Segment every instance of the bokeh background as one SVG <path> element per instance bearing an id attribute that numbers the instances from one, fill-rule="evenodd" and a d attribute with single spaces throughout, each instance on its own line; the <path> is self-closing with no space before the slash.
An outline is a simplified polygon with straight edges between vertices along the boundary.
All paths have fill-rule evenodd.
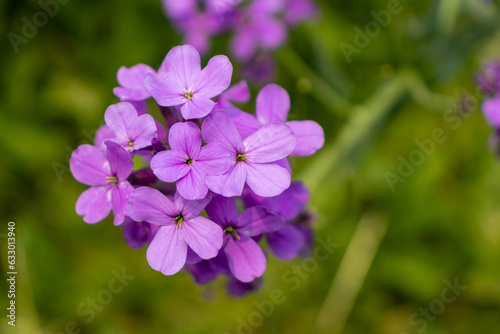
<path id="1" fill-rule="evenodd" d="M 282 263 L 270 255 L 262 289 L 239 300 L 226 295 L 224 278 L 206 286 L 197 286 L 186 272 L 168 278 L 148 267 L 144 250 L 130 250 L 110 218 L 95 225 L 86 225 L 73 209 L 78 196 L 86 187 L 73 179 L 68 169 L 69 153 L 80 144 L 90 142 L 95 130 L 102 124 L 105 107 L 119 101 L 113 95 L 118 67 L 145 63 L 157 68 L 169 49 L 182 41 L 164 15 L 159 0 L 72 0 L 60 5 L 59 12 L 15 53 L 7 37 L 8 32 L 21 33 L 23 17 L 30 18 L 41 9 L 36 0 L 0 1 L 0 194 L 2 219 L 0 234 L 2 268 L 0 333 L 54 333 L 390 333 L 497 333 L 500 329 L 500 160 L 486 147 L 490 131 L 480 112 L 481 96 L 476 90 L 473 78 L 476 70 L 488 60 L 500 57 L 499 6 L 494 2 L 470 0 L 401 1 L 402 11 L 348 62 L 341 51 L 340 43 L 354 44 L 355 27 L 364 28 L 373 18 L 369 11 L 387 9 L 389 0 L 317 1 L 322 12 L 319 20 L 300 26 L 291 33 L 288 44 L 276 52 L 279 76 L 274 81 L 288 90 L 292 101 L 291 119 L 313 119 L 325 127 L 326 146 L 314 156 L 294 160 L 294 178 L 302 178 L 312 191 L 311 209 L 318 214 L 317 237 L 337 243 L 334 253 L 300 280 L 297 290 L 282 277 L 295 266 L 303 266 L 303 259 Z M 17 243 L 17 327 L 7 326 L 6 237 L 8 221 L 16 221 Z M 392 189 L 387 182 L 388 172 L 397 174 L 402 161 L 419 149 L 415 141 L 430 139 L 435 129 L 442 129 L 446 138 Z M 135 278 L 88 322 L 77 308 L 96 297 L 122 269 Z M 243 327 L 258 309 L 254 303 L 268 300 L 276 288 L 287 298 L 257 326 Z M 467 287 L 455 300 L 439 308 L 442 291 L 453 280 Z M 227 53 L 227 36 L 216 38 L 210 55 Z M 440 313 L 427 318 L 418 314 L 420 308 L 438 307 Z M 239 80 L 237 67 L 232 82 Z M 260 87 L 252 86 L 253 98 Z M 251 103 L 244 108 L 253 111 Z"/>

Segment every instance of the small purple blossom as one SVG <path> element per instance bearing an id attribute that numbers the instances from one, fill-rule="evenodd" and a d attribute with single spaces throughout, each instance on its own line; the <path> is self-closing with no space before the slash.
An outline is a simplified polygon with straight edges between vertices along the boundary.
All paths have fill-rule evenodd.
<path id="1" fill-rule="evenodd" d="M 263 276 L 266 266 L 266 259 L 262 250 L 258 245 L 251 237 L 277 230 L 284 224 L 283 218 L 278 215 L 270 213 L 263 207 L 257 206 L 248 209 L 238 215 L 238 212 L 235 199 L 214 195 L 212 201 L 207 205 L 206 210 L 209 217 L 215 222 L 220 225 L 224 233 L 224 238 L 223 249 L 227 257 L 230 270 L 237 279 L 243 282 L 250 282 L 257 277 Z"/>
<path id="2" fill-rule="evenodd" d="M 117 80 L 121 87 L 115 87 L 112 92 L 119 98 L 123 101 L 140 101 L 145 100 L 151 96 L 146 90 L 143 85 L 143 81 L 144 77 L 147 73 L 156 73 L 150 66 L 143 64 L 138 64 L 129 68 L 124 66 L 119 69 L 117 75 Z"/>
<path id="3" fill-rule="evenodd" d="M 276 196 L 289 187 L 291 180 L 290 173 L 284 168 L 273 162 L 287 157 L 294 150 L 296 143 L 296 138 L 292 131 L 286 124 L 271 123 L 263 126 L 243 140 L 225 109 L 214 112 L 204 120 L 202 130 L 204 140 L 208 143 L 217 142 L 223 144 L 231 158 L 232 165 L 228 172 L 219 176 L 207 176 L 207 182 L 208 188 L 218 194 L 228 197 L 241 195 L 245 183 L 257 194 L 265 197 Z"/>
<path id="4" fill-rule="evenodd" d="M 158 178 L 166 182 L 177 182 L 177 190 L 183 197 L 190 200 L 201 199 L 205 197 L 208 192 L 208 188 L 206 184 L 207 175 L 220 175 L 225 173 L 231 166 L 231 160 L 228 152 L 221 143 L 214 142 L 210 143 L 205 146 L 201 147 L 201 131 L 193 122 L 186 122 L 184 123 L 176 123 L 171 127 L 169 135 L 169 142 L 171 150 L 162 151 L 155 155 L 151 162 L 151 167 Z"/>
<path id="5" fill-rule="evenodd" d="M 224 91 L 230 84 L 232 73 L 232 66 L 228 58 L 222 55 L 212 57 L 209 61 L 206 67 L 202 70 L 200 64 L 200 56 L 197 50 L 191 45 L 183 45 L 174 48 L 168 53 L 160 69 L 161 74 L 148 73 L 144 79 L 144 86 L 160 106 L 180 106 L 180 110 L 185 120 L 205 117 L 211 112 L 215 104 L 211 99 Z"/>
<path id="6" fill-rule="evenodd" d="M 210 200 L 210 196 L 198 201 L 188 201 L 176 193 L 173 201 L 155 189 L 144 187 L 136 189 L 131 195 L 127 208 L 128 215 L 136 221 L 142 221 L 161 226 L 149 246 L 146 255 L 148 262 L 152 268 L 166 275 L 173 275 L 183 268 L 186 262 L 188 247 L 203 259 L 209 259 L 215 257 L 222 245 L 222 229 L 212 221 L 199 215 Z"/>
<path id="7" fill-rule="evenodd" d="M 243 80 L 238 83 L 230 87 L 217 97 L 217 107 L 220 108 L 232 107 L 233 106 L 232 102 L 245 103 L 249 101 L 250 97 L 250 91 L 246 82 Z"/>
<path id="8" fill-rule="evenodd" d="M 128 217 L 126 217 L 122 225 L 122 233 L 127 244 L 132 248 L 138 249 L 141 248 L 145 245 L 147 245 L 151 242 L 159 228 L 158 225 L 151 224 L 144 222 L 137 222 Z"/>
<path id="9" fill-rule="evenodd" d="M 114 216 L 114 225 L 121 225 L 125 217 L 126 206 L 129 196 L 133 189 L 127 178 L 133 170 L 133 162 L 129 154 L 120 145 L 107 140 L 105 144 L 107 148 L 105 155 L 95 146 L 85 144 L 78 147 L 73 153 L 70 160 L 70 169 L 73 175 L 76 180 L 91 187 L 82 193 L 78 199 L 76 205 L 76 213 L 84 217 L 85 222 L 91 224 L 96 223 L 104 219 L 112 209 Z"/>
<path id="10" fill-rule="evenodd" d="M 285 19 L 289 25 L 294 26 L 305 20 L 311 19 L 315 19 L 318 15 L 318 9 L 316 4 L 311 0 L 286 0 L 287 4 L 285 12 Z"/>

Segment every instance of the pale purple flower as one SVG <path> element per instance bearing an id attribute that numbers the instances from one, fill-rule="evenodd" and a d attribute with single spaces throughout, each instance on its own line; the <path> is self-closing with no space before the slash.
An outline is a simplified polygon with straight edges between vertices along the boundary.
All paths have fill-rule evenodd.
<path id="1" fill-rule="evenodd" d="M 76 180 L 92 187 L 82 193 L 78 199 L 76 205 L 76 212 L 83 217 L 84 222 L 92 224 L 96 223 L 107 217 L 110 211 L 113 210 L 114 216 L 114 225 L 119 225 L 124 221 L 126 210 L 126 206 L 129 196 L 133 189 L 127 178 L 133 170 L 133 162 L 129 154 L 118 144 L 110 141 L 106 141 L 106 150 L 105 155 L 95 146 L 85 144 L 78 147 L 73 153 L 70 160 L 70 169 L 73 175 Z"/>
<path id="2" fill-rule="evenodd" d="M 121 102 L 116 104 L 109 106 L 106 111 L 104 116 L 107 127 L 114 133 L 115 138 L 111 140 L 116 142 L 123 146 L 127 151 L 131 152 L 151 145 L 151 140 L 157 136 L 157 125 L 154 119 L 151 115 L 145 114 L 139 116 L 135 108 L 129 103 L 125 102 Z"/>
<path id="3" fill-rule="evenodd" d="M 290 173 L 284 168 L 273 162 L 285 158 L 294 150 L 296 143 L 296 138 L 292 131 L 286 124 L 270 123 L 262 127 L 243 140 L 241 136 L 225 110 L 220 110 L 212 113 L 203 123 L 202 130 L 204 140 L 208 143 L 219 142 L 228 150 L 232 161 L 232 167 L 224 175 L 207 177 L 207 184 L 209 189 L 218 194 L 228 197 L 241 195 L 245 183 L 257 194 L 265 197 L 276 196 L 289 187 L 291 180 Z"/>
<path id="4" fill-rule="evenodd" d="M 286 0 L 287 2 L 285 13 L 285 19 L 289 25 L 294 26 L 305 20 L 312 19 L 316 18 L 319 12 L 317 6 L 314 1 L 310 0 Z"/>
<path id="5" fill-rule="evenodd" d="M 286 121 L 290 108 L 290 98 L 285 89 L 275 84 L 268 84 L 258 93 L 256 104 L 256 117 L 233 108 L 229 112 L 233 122 L 241 134 L 242 138 L 246 138 L 254 133 L 258 129 L 265 125 L 275 123 L 284 123 L 292 129 L 297 138 L 297 144 L 291 155 L 298 156 L 305 156 L 313 154 L 324 145 L 324 132 L 321 126 L 317 123 L 313 121 Z"/>
<path id="6" fill-rule="evenodd" d="M 123 101 L 141 101 L 145 100 L 151 96 L 146 90 L 143 85 L 143 81 L 144 77 L 147 73 L 156 73 L 150 66 L 143 64 L 138 64 L 129 68 L 124 66 L 119 69 L 117 73 L 117 80 L 121 87 L 115 87 L 112 92 L 119 98 Z"/>
<path id="7" fill-rule="evenodd" d="M 258 277 L 262 276 L 266 268 L 266 259 L 262 250 L 252 237 L 268 232 L 278 230 L 284 223 L 283 218 L 278 215 L 270 213 L 262 206 L 258 206 L 250 208 L 238 215 L 238 211 L 235 198 L 228 198 L 218 195 L 214 195 L 211 202 L 206 206 L 206 212 L 211 219 L 222 227 L 224 235 L 223 249 L 227 257 L 230 270 L 237 279 L 243 282 L 249 282 Z"/>
<path id="8" fill-rule="evenodd" d="M 146 255 L 148 262 L 152 268 L 166 275 L 173 275 L 183 268 L 186 262 L 188 247 L 203 259 L 209 259 L 215 257 L 222 245 L 222 228 L 210 220 L 199 215 L 210 200 L 210 196 L 198 201 L 188 201 L 176 192 L 173 202 L 159 191 L 152 188 L 143 187 L 137 189 L 131 194 L 127 208 L 128 216 L 137 221 L 143 221 L 161 226 L 148 248 Z"/>
<path id="9" fill-rule="evenodd" d="M 218 14 L 210 11 L 206 11 L 204 12 L 199 12 L 191 15 L 180 21 L 176 22 L 177 29 L 184 33 L 183 40 L 184 43 L 191 45 L 197 49 L 202 55 L 206 55 L 210 49 L 210 46 L 212 37 L 220 33 L 225 28 L 225 23 Z"/>
<path id="10" fill-rule="evenodd" d="M 137 222 L 133 220 L 129 217 L 126 217 L 122 225 L 122 233 L 127 244 L 132 248 L 138 249 L 144 247 L 142 246 L 147 245 L 151 242 L 159 228 L 158 225 L 151 224 L 144 222 Z"/>
<path id="11" fill-rule="evenodd" d="M 484 101 L 482 105 L 482 108 L 484 116 L 489 125 L 490 125 L 496 129 L 500 129 L 500 95 L 498 95 L 498 96 L 490 98 Z"/>
<path id="12" fill-rule="evenodd" d="M 192 45 L 181 45 L 170 50 L 160 68 L 160 74 L 148 73 L 144 79 L 144 85 L 146 89 L 154 98 L 160 106 L 180 106 L 180 110 L 185 120 L 191 119 L 202 118 L 208 115 L 212 110 L 215 104 L 211 99 L 224 91 L 230 84 L 232 73 L 232 66 L 228 58 L 222 55 L 215 56 L 210 59 L 206 67 L 202 71 L 200 63 L 200 56 L 197 50 Z"/>
<path id="13" fill-rule="evenodd" d="M 231 159 L 228 151 L 222 144 L 215 142 L 209 143 L 205 146 L 201 147 L 202 138 L 200 129 L 193 122 L 187 122 L 183 123 L 176 123 L 170 128 L 169 137 L 169 142 L 171 149 L 160 152 L 154 156 L 151 162 L 151 167 L 156 176 L 163 181 L 168 182 L 173 182 L 177 181 L 177 190 L 183 197 L 190 200 L 201 199 L 205 197 L 208 193 L 207 180 L 207 175 L 220 175 L 225 173 L 232 165 Z"/>
<path id="14" fill-rule="evenodd" d="M 238 83 L 230 87 L 217 97 L 217 107 L 220 108 L 231 107 L 233 106 L 232 102 L 241 103 L 245 103 L 249 101 L 250 97 L 250 91 L 248 86 L 246 82 L 243 80 Z"/>

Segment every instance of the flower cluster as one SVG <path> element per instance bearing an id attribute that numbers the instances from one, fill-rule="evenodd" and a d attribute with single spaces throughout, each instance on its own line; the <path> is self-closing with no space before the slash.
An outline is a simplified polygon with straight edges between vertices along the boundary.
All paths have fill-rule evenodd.
<path id="1" fill-rule="evenodd" d="M 313 240 L 311 225 L 315 217 L 305 209 L 310 196 L 308 190 L 300 181 L 291 181 L 290 156 L 306 156 L 314 153 L 324 145 L 323 129 L 314 121 L 286 121 L 291 104 L 287 92 L 278 85 L 268 84 L 257 94 L 255 115 L 237 109 L 232 103 L 248 101 L 250 94 L 245 83 L 241 82 L 231 87 L 232 66 L 228 58 L 221 55 L 212 58 L 202 70 L 198 51 L 190 45 L 181 45 L 170 50 L 157 72 L 144 64 L 119 69 L 117 77 L 120 85 L 113 92 L 122 101 L 108 107 L 104 114 L 105 124 L 97 131 L 94 145 L 81 145 L 71 154 L 70 167 L 76 180 L 90 186 L 77 200 L 76 211 L 89 224 L 97 223 L 113 212 L 115 225 L 121 225 L 125 240 L 133 249 L 148 245 L 146 256 L 150 267 L 167 275 L 172 275 L 183 269 L 189 271 L 198 283 L 203 284 L 223 275 L 230 277 L 229 288 L 233 294 L 241 294 L 258 286 L 266 267 L 266 257 L 259 243 L 265 238 L 271 252 L 283 261 L 310 252 Z M 148 115 L 147 100 L 155 100 L 163 116 L 163 123 Z"/>
<path id="2" fill-rule="evenodd" d="M 216 36 L 227 32 L 231 35 L 229 49 L 233 57 L 243 64 L 245 77 L 251 80 L 259 82 L 269 82 L 273 76 L 276 67 L 271 52 L 285 43 L 288 36 L 288 29 L 297 25 L 302 21 L 317 17 L 318 10 L 313 0 L 253 0 L 240 4 L 242 0 L 162 0 L 166 15 L 183 35 L 185 42 L 194 46 L 203 54 L 209 52 L 211 39 Z"/>
<path id="3" fill-rule="evenodd" d="M 500 152 L 500 61 L 488 63 L 476 77 L 476 81 L 478 85 L 478 89 L 486 98 L 482 105 L 482 110 L 485 118 L 488 123 L 494 130 L 494 132 L 490 139 L 490 145 L 493 150 Z"/>

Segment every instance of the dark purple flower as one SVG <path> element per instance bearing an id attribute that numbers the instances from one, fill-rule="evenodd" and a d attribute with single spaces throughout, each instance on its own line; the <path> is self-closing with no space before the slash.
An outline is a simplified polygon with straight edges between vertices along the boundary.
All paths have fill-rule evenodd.
<path id="1" fill-rule="evenodd" d="M 192 45 L 181 45 L 170 50 L 161 66 L 159 75 L 148 73 L 144 79 L 144 85 L 146 89 L 154 98 L 160 106 L 180 106 L 180 110 L 185 120 L 205 117 L 211 112 L 215 104 L 211 99 L 224 91 L 230 84 L 232 73 L 232 66 L 228 58 L 222 55 L 215 56 L 210 59 L 206 67 L 202 70 L 200 64 L 200 56 L 197 50 Z"/>
<path id="2" fill-rule="evenodd" d="M 126 210 L 126 205 L 130 194 L 134 189 L 127 180 L 133 168 L 133 162 L 129 154 L 120 145 L 110 141 L 106 141 L 106 156 L 97 147 L 85 144 L 78 147 L 73 153 L 70 160 L 70 169 L 76 180 L 92 187 L 82 193 L 78 199 L 76 205 L 76 213 L 84 217 L 84 221 L 91 224 L 96 223 L 104 219 L 113 209 L 114 217 L 114 225 L 120 225 L 124 221 Z"/>
<path id="3" fill-rule="evenodd" d="M 254 83 L 261 84 L 265 84 L 273 81 L 276 76 L 277 69 L 277 65 L 275 60 L 272 54 L 268 51 L 259 50 L 249 59 L 242 64 L 243 70 L 243 77 L 250 81 Z"/>
<path id="4" fill-rule="evenodd" d="M 317 123 L 313 121 L 287 121 L 288 113 L 290 109 L 290 98 L 285 89 L 275 84 L 268 84 L 258 93 L 256 104 L 256 117 L 238 110 L 235 108 L 230 109 L 229 113 L 233 122 L 241 134 L 242 138 L 246 138 L 251 135 L 258 129 L 265 125 L 269 124 L 284 123 L 292 129 L 297 138 L 297 144 L 291 155 L 298 156 L 305 156 L 313 154 L 324 145 L 324 133 L 322 127 Z"/>
<path id="5" fill-rule="evenodd" d="M 203 138 L 208 143 L 221 143 L 228 150 L 233 165 L 224 175 L 207 177 L 207 184 L 209 189 L 218 194 L 228 197 L 241 195 L 245 182 L 257 195 L 268 197 L 278 195 L 289 187 L 291 177 L 289 171 L 273 162 L 287 157 L 294 150 L 296 143 L 296 138 L 292 131 L 286 124 L 270 123 L 262 127 L 243 140 L 241 136 L 225 110 L 220 110 L 214 112 L 206 118 L 202 126 Z"/>
<path id="6" fill-rule="evenodd" d="M 166 182 L 173 182 L 177 181 L 177 190 L 183 197 L 190 200 L 201 199 L 205 197 L 208 192 L 208 188 L 206 184 L 207 175 L 220 175 L 225 173 L 232 165 L 228 150 L 220 143 L 213 142 L 201 147 L 201 131 L 193 122 L 186 122 L 184 123 L 177 123 L 172 126 L 169 133 L 169 142 L 171 150 L 162 151 L 154 156 L 151 162 L 151 167 L 158 178 Z"/>
<path id="7" fill-rule="evenodd" d="M 246 82 L 243 80 L 238 83 L 230 87 L 217 97 L 217 107 L 220 108 L 232 107 L 233 106 L 232 102 L 245 103 L 249 101 L 250 97 L 250 91 Z"/>
<path id="8" fill-rule="evenodd" d="M 173 202 L 156 189 L 143 187 L 137 189 L 131 194 L 127 208 L 128 216 L 137 221 L 143 221 L 161 226 L 149 246 L 146 254 L 148 262 L 152 268 L 166 275 L 173 275 L 183 268 L 186 262 L 188 247 L 203 259 L 209 259 L 215 257 L 222 245 L 222 229 L 212 221 L 199 215 L 210 200 L 210 195 L 201 200 L 193 201 L 186 200 L 176 192 Z"/>
<path id="9" fill-rule="evenodd" d="M 124 147 L 127 151 L 131 152 L 151 145 L 151 140 L 157 136 L 157 125 L 154 119 L 151 115 L 146 114 L 139 116 L 132 104 L 125 102 L 122 102 L 109 106 L 106 111 L 104 116 L 107 127 L 114 133 L 115 138 L 111 140 L 116 142 Z"/>
<path id="10" fill-rule="evenodd" d="M 262 206 L 256 206 L 248 209 L 238 215 L 238 211 L 235 198 L 228 198 L 218 195 L 214 195 L 211 202 L 206 206 L 206 212 L 211 219 L 222 227 L 224 234 L 224 238 L 223 249 L 227 257 L 230 270 L 237 279 L 243 282 L 249 282 L 263 274 L 266 267 L 266 259 L 262 250 L 258 245 L 251 237 L 277 230 L 284 224 L 283 218 L 278 215 L 270 213 Z"/>
<path id="11" fill-rule="evenodd" d="M 127 244 L 132 248 L 138 249 L 150 243 L 154 237 L 159 228 L 158 225 L 151 224 L 144 222 L 137 222 L 133 220 L 129 217 L 126 217 L 122 225 L 122 233 Z"/>
<path id="12" fill-rule="evenodd" d="M 478 86 L 479 90 L 484 94 L 488 96 L 494 96 L 500 92 L 500 61 L 494 61 L 496 62 L 491 62 L 486 65 L 477 76 L 476 79 Z"/>
<path id="13" fill-rule="evenodd" d="M 233 278 L 228 281 L 226 286 L 229 293 L 234 296 L 237 297 L 242 297 L 248 293 L 253 292 L 257 290 L 261 287 L 263 282 L 262 278 L 259 277 L 250 282 L 242 282 L 238 280 Z"/>

